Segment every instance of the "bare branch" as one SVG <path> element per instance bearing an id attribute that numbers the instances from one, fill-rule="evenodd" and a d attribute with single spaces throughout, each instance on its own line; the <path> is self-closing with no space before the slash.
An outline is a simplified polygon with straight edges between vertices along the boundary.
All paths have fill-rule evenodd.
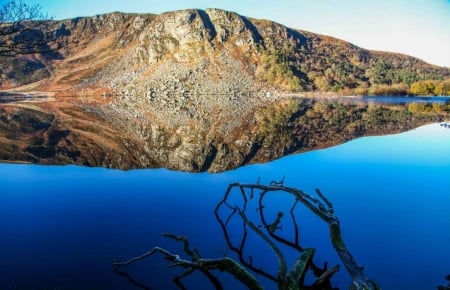
<path id="1" fill-rule="evenodd" d="M 264 214 L 264 210 L 263 199 L 268 191 L 269 190 L 262 190 L 260 194 L 259 201 L 259 208 L 260 218 L 263 225 L 268 231 L 269 235 L 274 239 L 281 243 L 286 245 L 300 252 L 303 250 L 299 243 L 299 232 L 295 217 L 293 214 L 293 210 L 294 210 L 298 202 L 297 199 L 294 203 L 293 206 L 290 211 L 292 220 L 293 220 L 294 226 L 294 242 L 288 240 L 278 235 L 273 231 L 270 230 L 270 226 L 267 222 Z"/>
<path id="2" fill-rule="evenodd" d="M 298 189 L 284 186 L 282 182 L 272 183 L 269 186 L 258 184 L 235 184 L 231 186 L 242 188 L 241 189 L 259 189 L 268 192 L 281 190 L 291 194 L 300 202 L 320 218 L 328 224 L 329 228 L 331 241 L 333 246 L 337 252 L 352 279 L 352 285 L 358 289 L 376 289 L 370 281 L 372 281 L 365 276 L 362 266 L 357 263 L 355 259 L 346 246 L 342 238 L 341 233 L 339 220 L 333 213 L 333 206 L 323 195 L 319 190 L 318 196 L 325 202 L 323 203 L 318 199 L 309 195 Z M 260 202 L 260 208 L 263 206 Z"/>
<path id="3" fill-rule="evenodd" d="M 231 218 L 235 213 L 240 211 L 237 207 L 232 207 L 228 205 L 227 201 L 231 192 L 234 187 L 239 186 L 239 183 L 231 183 L 228 187 L 225 193 L 224 197 L 218 204 L 214 212 L 217 220 L 221 228 L 225 238 L 227 245 L 229 249 L 237 254 L 241 263 L 250 270 L 274 282 L 278 281 L 277 277 L 267 272 L 260 268 L 255 267 L 251 258 L 248 262 L 244 256 L 244 251 L 245 245 L 247 238 L 247 224 L 243 221 L 243 228 L 241 240 L 238 247 L 234 246 L 231 240 L 228 229 L 228 225 Z M 231 210 L 231 212 L 227 217 L 224 222 L 219 212 L 223 204 Z M 244 190 L 240 189 L 240 192 L 243 197 L 244 204 L 243 208 L 246 208 L 246 204 L 248 200 L 246 194 Z"/>
<path id="4" fill-rule="evenodd" d="M 193 260 L 194 261 L 196 261 L 200 259 L 200 255 L 198 251 L 196 249 L 192 250 L 191 250 L 189 246 L 189 242 L 186 238 L 186 237 L 181 236 L 177 236 L 170 233 L 163 233 L 163 236 L 173 239 L 176 241 L 181 242 L 179 241 L 183 242 L 183 249 L 187 255 L 188 254 Z"/>
<path id="5" fill-rule="evenodd" d="M 20 0 L 9 0 L 0 7 L 0 56 L 14 56 L 20 54 L 43 53 L 49 52 L 59 48 L 60 44 L 56 43 L 54 38 L 47 32 L 47 27 L 46 20 L 50 20 L 48 16 L 43 14 L 41 5 L 37 4 L 33 5 L 29 5 Z M 53 41 L 56 48 L 49 44 Z"/>
<path id="6" fill-rule="evenodd" d="M 155 247 L 150 251 L 140 256 L 124 262 L 119 261 L 112 264 L 116 267 L 114 271 L 118 271 L 122 266 L 126 266 L 151 256 L 156 253 L 160 253 L 168 260 L 173 263 L 169 266 L 187 268 L 188 271 L 176 277 L 178 282 L 183 278 L 194 272 L 195 270 L 199 270 L 204 273 L 214 270 L 218 270 L 230 273 L 235 278 L 250 289 L 261 290 L 263 289 L 254 276 L 247 271 L 243 267 L 233 260 L 227 257 L 216 259 L 200 259 L 196 261 L 190 261 L 182 259 L 179 255 L 175 255 L 164 249 L 159 247 Z"/>
<path id="7" fill-rule="evenodd" d="M 259 236 L 268 244 L 271 249 L 275 254 L 277 258 L 279 267 L 278 273 L 278 277 L 283 277 L 286 275 L 287 269 L 287 265 L 284 256 L 281 251 L 259 228 L 254 224 L 250 221 L 248 219 L 243 211 L 239 211 L 239 214 L 243 221 Z"/>
<path id="8" fill-rule="evenodd" d="M 376 283 L 365 276 L 362 267 L 357 263 L 346 246 L 341 235 L 339 220 L 334 214 L 333 204 L 317 189 L 317 198 L 309 195 L 300 190 L 285 186 L 284 179 L 278 182 L 271 182 L 270 186 L 259 184 L 246 184 L 234 183 L 229 185 L 222 199 L 215 208 L 214 214 L 223 232 L 228 248 L 238 256 L 239 262 L 227 257 L 216 259 L 208 259 L 202 258 L 197 250 L 190 248 L 187 238 L 170 234 L 163 234 L 166 237 L 182 243 L 184 252 L 192 259 L 186 260 L 160 247 L 155 247 L 149 252 L 124 262 L 114 262 L 116 272 L 120 271 L 120 268 L 144 259 L 156 253 L 162 254 L 170 263 L 169 267 L 179 267 L 186 270 L 174 278 L 175 284 L 181 289 L 186 289 L 181 280 L 199 270 L 216 289 L 223 290 L 222 284 L 212 271 L 217 270 L 228 273 L 250 289 L 264 289 L 249 271 L 262 276 L 276 283 L 279 290 L 293 289 L 332 290 L 331 281 L 332 276 L 339 270 L 339 264 L 327 270 L 327 262 L 322 269 L 318 267 L 313 262 L 315 249 L 301 247 L 299 239 L 299 227 L 294 213 L 299 204 L 303 205 L 328 224 L 332 244 L 342 261 L 352 280 L 351 288 L 357 290 L 370 290 L 379 289 Z M 272 222 L 268 223 L 265 214 L 263 199 L 271 192 L 291 194 L 294 199 L 293 203 L 289 210 L 291 220 L 294 226 L 294 235 L 292 241 L 277 234 L 282 222 L 283 215 L 280 211 Z M 276 275 L 269 272 L 255 265 L 252 256 L 246 258 L 245 254 L 249 232 L 253 233 L 263 241 L 274 253 L 277 259 L 278 271 Z M 296 250 L 300 254 L 289 272 L 286 259 L 279 245 L 284 245 Z M 242 225 L 242 231 L 240 237 L 235 245 L 230 237 L 231 227 L 236 228 L 233 222 L 237 219 Z M 257 205 L 257 215 L 260 221 L 256 224 L 249 217 L 247 209 Z M 315 281 L 311 286 L 305 285 L 305 277 L 309 270 L 317 277 Z M 232 205 L 235 201 L 230 197 L 233 192 L 238 192 L 242 203 L 238 205 Z M 263 226 L 256 226 L 260 222 Z"/>
<path id="9" fill-rule="evenodd" d="M 311 264 L 315 251 L 314 249 L 305 249 L 300 257 L 298 258 L 288 276 L 288 279 L 293 281 L 297 285 L 303 285 L 305 276 L 307 271 Z"/>
<path id="10" fill-rule="evenodd" d="M 339 265 L 336 265 L 331 268 L 325 271 L 313 284 L 313 286 L 315 286 L 322 285 L 326 283 L 331 283 L 329 282 L 332 276 L 333 275 L 337 272 L 339 271 Z"/>

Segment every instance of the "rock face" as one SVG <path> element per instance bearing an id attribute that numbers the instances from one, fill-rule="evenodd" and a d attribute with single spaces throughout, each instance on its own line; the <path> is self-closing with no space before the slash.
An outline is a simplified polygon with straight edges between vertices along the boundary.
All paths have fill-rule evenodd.
<path id="1" fill-rule="evenodd" d="M 288 28 L 273 22 L 253 19 L 218 9 L 174 11 L 159 15 L 114 13 L 90 17 L 46 22 L 44 28 L 62 48 L 54 52 L 12 58 L 0 57 L 0 86 L 5 89 L 26 85 L 20 89 L 53 92 L 54 98 L 0 104 L 0 160 L 50 164 L 76 164 L 127 169 L 132 168 L 163 167 L 187 171 L 222 171 L 253 162 L 264 162 L 292 153 L 336 144 L 361 135 L 397 132 L 434 120 L 441 120 L 443 116 L 415 116 L 403 110 L 402 118 L 388 114 L 383 117 L 384 122 L 370 125 L 369 118 L 374 113 L 367 109 L 346 108 L 354 113 L 334 124 L 318 115 L 313 101 L 286 107 L 291 102 L 280 96 L 289 90 L 306 91 L 316 90 L 323 80 L 336 84 L 343 79 L 355 86 L 367 86 L 379 79 L 372 75 L 374 64 L 388 62 L 393 70 L 418 78 L 425 74 L 441 78 L 448 77 L 450 70 L 429 65 L 409 56 L 368 51 L 336 39 Z M 327 107 L 322 113 L 339 109 Z"/>

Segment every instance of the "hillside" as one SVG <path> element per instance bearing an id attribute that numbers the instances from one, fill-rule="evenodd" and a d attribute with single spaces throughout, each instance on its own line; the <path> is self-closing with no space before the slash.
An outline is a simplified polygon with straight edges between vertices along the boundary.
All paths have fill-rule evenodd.
<path id="1" fill-rule="evenodd" d="M 0 105 L 0 160 L 66 164 L 70 163 L 118 168 L 165 167 L 189 171 L 220 171 L 233 168 L 252 162 L 263 162 L 288 154 L 336 144 L 362 135 L 398 132 L 429 122 L 444 119 L 441 115 L 416 115 L 403 108 L 390 109 L 351 105 L 341 107 L 330 104 L 317 105 L 315 101 L 294 101 L 285 99 L 287 93 L 316 94 L 320 92 L 361 93 L 389 88 L 401 90 L 419 80 L 434 80 L 443 84 L 449 77 L 449 69 L 430 65 L 411 56 L 366 50 L 341 40 L 304 31 L 291 29 L 270 21 L 253 19 L 219 9 L 174 11 L 158 15 L 113 13 L 91 17 L 46 22 L 44 30 L 61 49 L 40 54 L 0 58 L 0 73 L 1 87 L 27 95 L 32 91 L 43 98 Z"/>
<path id="2" fill-rule="evenodd" d="M 85 18 L 78 18 L 61 21 L 48 21 L 44 29 L 54 35 L 54 41 L 62 46 L 61 50 L 39 55 L 0 59 L 2 64 L 1 79 L 3 88 L 25 84 L 52 76 L 50 83 L 55 86 L 75 85 L 107 88 L 116 93 L 127 89 L 137 93 L 145 93 L 150 89 L 159 89 L 155 84 L 142 84 L 149 81 L 159 81 L 160 74 L 173 73 L 172 85 L 190 90 L 195 85 L 206 91 L 211 90 L 211 80 L 217 89 L 252 90 L 272 89 L 278 91 L 336 91 L 345 89 L 361 91 L 379 85 L 409 84 L 421 80 L 444 79 L 450 76 L 450 69 L 430 65 L 418 59 L 402 54 L 366 50 L 341 40 L 300 30 L 291 29 L 270 21 L 246 18 L 235 13 L 215 9 L 175 11 L 159 15 L 114 13 Z M 238 71 L 244 80 L 231 80 L 230 84 L 216 83 L 216 79 L 235 76 Z M 185 79 L 189 72 L 189 80 Z"/>

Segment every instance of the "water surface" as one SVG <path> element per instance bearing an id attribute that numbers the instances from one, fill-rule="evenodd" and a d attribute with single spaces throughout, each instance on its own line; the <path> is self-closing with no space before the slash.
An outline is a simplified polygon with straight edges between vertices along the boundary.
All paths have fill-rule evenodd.
<path id="1" fill-rule="evenodd" d="M 259 178 L 265 183 L 285 177 L 286 185 L 298 187 L 308 192 L 317 187 L 334 203 L 336 214 L 340 217 L 345 241 L 359 263 L 365 266 L 366 274 L 379 282 L 383 289 L 435 289 L 450 271 L 450 130 L 433 124 L 398 135 L 361 138 L 335 147 L 287 157 L 265 164 L 252 165 L 221 174 L 188 174 L 161 169 L 124 171 L 70 166 L 47 166 L 0 164 L 0 289 L 136 289 L 122 277 L 113 273 L 111 264 L 116 258 L 125 259 L 141 254 L 156 245 L 162 245 L 175 252 L 182 252 L 177 244 L 161 237 L 162 231 L 188 236 L 192 245 L 198 248 L 203 256 L 220 258 L 225 252 L 225 245 L 221 231 L 213 215 L 214 208 L 230 182 L 255 182 Z M 326 227 L 321 221 L 305 214 L 302 218 L 302 243 L 317 248 L 317 261 L 329 261 L 331 265 L 339 262 L 330 245 Z M 161 259 L 155 259 L 129 268 L 140 281 L 152 285 L 152 289 L 176 289 L 170 280 L 174 273 L 165 268 L 166 263 Z M 340 273 L 332 280 L 342 289 L 348 289 L 348 277 L 342 267 Z M 270 251 L 258 248 L 263 258 L 260 262 L 270 266 L 272 259 Z M 206 287 L 196 277 L 187 283 L 199 289 Z M 226 289 L 238 289 L 232 278 L 225 281 Z M 275 199 L 273 203 L 283 206 L 284 201 Z"/>
<path id="2" fill-rule="evenodd" d="M 357 98 L 357 100 L 361 100 L 365 102 L 371 103 L 392 104 L 400 104 L 405 105 L 403 104 L 418 103 L 444 103 L 449 101 L 450 97 L 446 96 L 366 96 Z"/>

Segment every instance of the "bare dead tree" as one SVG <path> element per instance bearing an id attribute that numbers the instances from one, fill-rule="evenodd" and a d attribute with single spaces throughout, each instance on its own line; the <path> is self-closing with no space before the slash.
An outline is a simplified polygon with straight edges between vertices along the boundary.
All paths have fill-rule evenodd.
<path id="1" fill-rule="evenodd" d="M 43 53 L 51 51 L 58 48 L 58 44 L 54 43 L 52 45 L 57 47 L 51 47 L 50 43 L 54 39 L 53 35 L 46 30 L 46 21 L 50 18 L 42 12 L 42 8 L 40 4 L 29 5 L 20 0 L 0 0 L 0 56 L 15 56 L 21 54 Z"/>
<path id="2" fill-rule="evenodd" d="M 261 282 L 256 279 L 257 275 L 275 283 L 280 290 L 295 289 L 325 290 L 338 289 L 331 286 L 331 278 L 339 269 L 339 264 L 328 269 L 327 262 L 323 267 L 319 267 L 312 261 L 316 250 L 312 248 L 304 248 L 300 243 L 300 229 L 297 219 L 296 210 L 301 204 L 308 209 L 328 225 L 331 242 L 352 280 L 350 289 L 357 290 L 370 290 L 379 289 L 376 283 L 365 276 L 363 269 L 356 261 L 346 246 L 342 238 L 339 220 L 334 214 L 333 204 L 317 189 L 316 196 L 309 195 L 298 189 L 284 186 L 284 181 L 278 182 L 272 182 L 268 185 L 263 185 L 258 182 L 254 184 L 246 184 L 234 183 L 230 184 L 225 193 L 223 198 L 216 207 L 214 213 L 224 235 L 228 248 L 237 256 L 237 260 L 227 257 L 212 259 L 202 258 L 197 250 L 191 250 L 187 238 L 164 233 L 166 237 L 183 243 L 184 254 L 188 255 L 185 259 L 159 246 L 142 255 L 123 262 L 119 261 L 114 262 L 115 271 L 132 279 L 130 275 L 123 271 L 123 267 L 134 263 L 156 254 L 161 254 L 170 262 L 169 267 L 176 267 L 183 268 L 184 272 L 172 279 L 180 289 L 186 289 L 181 280 L 197 271 L 202 272 L 216 289 L 224 289 L 219 279 L 212 271 L 217 270 L 231 274 L 236 279 L 249 289 L 263 289 Z M 289 217 L 293 230 L 293 235 L 289 238 L 279 233 L 285 222 L 285 214 L 278 212 L 270 223 L 265 201 L 268 195 L 288 194 L 294 201 L 289 210 Z M 260 239 L 269 247 L 276 257 L 278 267 L 275 273 L 256 265 L 254 257 L 247 255 L 248 240 L 251 233 Z M 289 248 L 297 254 L 297 258 L 289 270 L 283 248 Z M 238 239 L 230 237 L 236 228 L 236 222 L 241 224 L 242 235 Z M 306 286 L 305 277 L 309 270 L 314 274 L 315 281 Z M 250 213 L 251 204 L 256 202 L 256 224 L 251 218 L 255 215 Z"/>

